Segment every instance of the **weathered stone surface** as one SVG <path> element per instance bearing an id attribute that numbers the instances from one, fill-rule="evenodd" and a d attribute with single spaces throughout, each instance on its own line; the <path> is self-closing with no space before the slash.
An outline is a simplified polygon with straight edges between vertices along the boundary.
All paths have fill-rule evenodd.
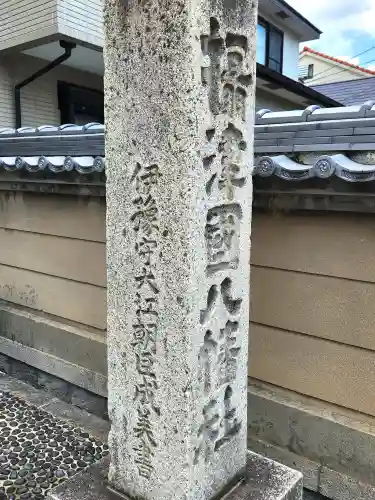
<path id="1" fill-rule="evenodd" d="M 37 385 L 38 381 L 38 376 L 37 371 L 34 367 L 20 361 L 14 360 L 11 367 L 11 375 L 17 378 L 33 385 Z"/>
<path id="2" fill-rule="evenodd" d="M 303 475 L 303 483 L 305 488 L 314 491 L 318 491 L 319 487 L 319 480 L 321 465 L 318 463 L 292 452 L 285 448 L 278 447 L 269 443 L 264 442 L 259 439 L 252 439 L 250 435 L 248 438 L 248 448 L 254 452 L 283 464 L 295 470 L 300 471 Z"/>
<path id="3" fill-rule="evenodd" d="M 306 500 L 327 500 L 327 497 L 324 497 L 320 494 L 314 491 L 312 491 L 305 489 L 304 492 L 303 499 Z"/>
<path id="4" fill-rule="evenodd" d="M 0 391 L 9 392 L 16 396 L 37 407 L 40 407 L 56 399 L 43 391 L 35 389 L 35 388 L 28 384 L 11 377 L 1 374 L 0 375 Z"/>
<path id="5" fill-rule="evenodd" d="M 375 488 L 373 485 L 364 483 L 359 481 L 358 478 L 352 477 L 333 470 L 326 467 L 322 467 L 320 482 L 320 492 L 329 499 L 336 500 L 373 500 L 375 497 Z"/>
<path id="6" fill-rule="evenodd" d="M 107 213 L 109 408 L 112 427 L 110 436 L 111 462 L 109 480 L 114 487 L 132 497 L 147 500 L 207 500 L 218 494 L 244 472 L 246 464 L 246 402 L 249 298 L 249 267 L 252 182 L 251 184 L 256 3 L 249 0 L 106 0 L 105 9 Z"/>
<path id="7" fill-rule="evenodd" d="M 104 442 L 108 440 L 109 422 L 93 415 L 81 409 L 57 399 L 42 390 L 36 389 L 28 384 L 7 376 L 0 374 L 0 391 L 9 392 L 23 400 L 27 403 L 36 407 L 41 408 L 55 417 L 70 423 L 75 423 L 75 425 L 84 429 L 95 437 Z"/>
<path id="8" fill-rule="evenodd" d="M 77 426 L 81 427 L 98 439 L 106 442 L 108 437 L 109 427 L 109 423 L 108 421 L 91 414 L 84 410 L 67 403 L 61 401 L 56 398 L 43 406 L 43 409 L 57 418 L 73 423 Z"/>
<path id="9" fill-rule="evenodd" d="M 1 354 L 0 357 L 0 372 L 2 372 L 6 374 L 10 374 L 11 370 L 11 364 L 7 356 Z"/>
<path id="10" fill-rule="evenodd" d="M 236 487 L 225 496 L 225 500 L 302 500 L 302 475 L 284 466 L 255 454 L 248 452 L 248 461 L 245 473 L 246 480 Z M 52 500 L 120 500 L 118 499 L 131 500 L 126 496 L 119 496 L 107 488 L 108 460 L 104 459 L 66 482 L 49 493 L 47 499 Z M 321 496 L 319 500 L 325 500 Z"/>
<path id="11" fill-rule="evenodd" d="M 72 383 L 84 381 L 84 372 L 79 376 L 74 369 L 74 365 L 88 371 L 86 378 L 89 378 L 91 373 L 91 385 L 89 379 L 82 387 L 104 395 L 101 387 L 95 388 L 95 374 L 106 376 L 107 372 L 105 339 L 94 333 L 41 314 L 36 311 L 24 310 L 9 303 L 0 302 L 0 352 L 46 372 L 59 378 L 70 377 L 66 381 Z M 0 357 L 0 369 L 2 369 L 2 361 Z"/>

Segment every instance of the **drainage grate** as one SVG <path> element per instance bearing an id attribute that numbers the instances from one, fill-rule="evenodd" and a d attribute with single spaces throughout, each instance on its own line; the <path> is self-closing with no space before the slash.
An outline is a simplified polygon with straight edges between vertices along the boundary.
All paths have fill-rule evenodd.
<path id="1" fill-rule="evenodd" d="M 40 500 L 44 499 L 48 491 L 91 464 L 108 455 L 108 446 L 71 424 L 59 419 L 11 394 L 6 392 L 0 392 L 0 500 Z"/>

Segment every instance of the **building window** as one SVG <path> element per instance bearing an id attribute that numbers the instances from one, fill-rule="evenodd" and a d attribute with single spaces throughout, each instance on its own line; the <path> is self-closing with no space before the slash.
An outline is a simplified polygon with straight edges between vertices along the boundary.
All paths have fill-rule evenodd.
<path id="1" fill-rule="evenodd" d="M 257 35 L 256 58 L 257 62 L 264 65 L 277 72 L 282 73 L 283 55 L 283 32 L 268 22 L 260 18 L 259 17 L 257 27 Z"/>
<path id="2" fill-rule="evenodd" d="M 308 65 L 300 66 L 299 69 L 299 79 L 303 82 L 314 77 L 314 64 L 310 64 Z"/>
<path id="3" fill-rule="evenodd" d="M 257 29 L 256 52 L 256 61 L 261 64 L 266 65 L 267 43 L 267 31 L 265 26 L 259 23 L 257 25 Z"/>
<path id="4" fill-rule="evenodd" d="M 59 81 L 58 84 L 58 100 L 61 117 L 61 124 L 71 123 L 79 125 L 83 125 L 92 122 L 104 123 L 104 96 L 103 92 Z"/>

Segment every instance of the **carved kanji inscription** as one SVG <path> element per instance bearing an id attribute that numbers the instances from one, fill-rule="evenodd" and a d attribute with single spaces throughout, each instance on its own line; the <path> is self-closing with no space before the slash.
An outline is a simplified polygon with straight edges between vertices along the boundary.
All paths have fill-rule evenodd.
<path id="1" fill-rule="evenodd" d="M 227 269 L 237 269 L 239 261 L 239 233 L 240 221 L 242 214 L 240 205 L 236 204 L 216 206 L 208 211 L 205 232 L 208 265 L 207 270 L 208 275 Z"/>
<path id="2" fill-rule="evenodd" d="M 135 236 L 134 248 L 141 264 L 134 277 L 135 286 L 137 291 L 135 295 L 135 319 L 132 326 L 133 330 L 133 339 L 130 345 L 134 348 L 135 367 L 139 378 L 134 389 L 134 400 L 137 410 L 137 423 L 133 430 L 137 443 L 133 448 L 135 455 L 134 461 L 141 477 L 149 479 L 154 469 L 152 461 L 157 442 L 153 432 L 153 418 L 160 416 L 160 410 L 156 403 L 156 395 L 159 388 L 156 373 L 156 357 L 157 325 L 159 313 L 159 304 L 158 300 L 159 288 L 156 273 L 159 225 L 159 215 L 158 208 L 153 190 L 157 185 L 160 174 L 158 166 L 154 165 L 143 167 L 137 162 L 131 181 L 135 187 L 135 195 L 133 201 L 134 211 L 130 217 Z"/>
<path id="3" fill-rule="evenodd" d="M 237 419 L 236 409 L 232 404 L 232 399 L 233 391 L 231 387 L 227 386 L 224 391 L 220 390 L 204 407 L 202 411 L 202 422 L 199 428 L 198 433 L 194 456 L 194 463 L 197 464 L 201 458 L 206 462 L 209 462 L 214 452 L 219 450 L 222 446 L 228 442 L 240 431 L 242 423 Z"/>

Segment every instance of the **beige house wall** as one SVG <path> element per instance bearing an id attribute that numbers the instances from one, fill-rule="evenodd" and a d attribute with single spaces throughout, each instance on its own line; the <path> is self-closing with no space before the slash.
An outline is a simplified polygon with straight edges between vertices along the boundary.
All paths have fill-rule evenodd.
<path id="1" fill-rule="evenodd" d="M 86 44 L 99 47 L 103 46 L 103 25 L 102 0 L 93 0 L 87 1 L 79 0 L 2 0 L 0 8 L 0 17 L 2 24 L 0 34 L 0 50 L 29 45 L 41 40 L 64 35 Z"/>
<path id="2" fill-rule="evenodd" d="M 0 49 L 16 46 L 21 43 L 31 40 L 35 40 L 44 36 L 49 36 L 57 31 L 57 0 L 35 0 L 31 2 L 28 0 L 2 0 L 0 10 L 0 16 L 2 23 L 2 28 L 0 34 Z"/>
<path id="3" fill-rule="evenodd" d="M 375 267 L 372 263 L 375 244 L 372 215 L 356 215 L 325 212 L 321 214 L 254 214 L 252 240 L 251 340 L 249 374 L 253 379 L 375 417 L 375 401 L 372 396 L 375 385 L 375 336 L 372 331 L 375 320 Z M 0 191 L 0 299 L 3 303 L 53 320 L 105 341 L 106 317 L 105 211 L 105 200 L 101 198 Z M 101 349 L 99 364 L 105 366 L 105 352 Z M 56 340 L 64 346 L 64 338 Z M 64 357 L 63 347 L 60 355 Z"/>
<path id="4" fill-rule="evenodd" d="M 58 0 L 57 3 L 59 33 L 95 46 L 102 47 L 104 42 L 103 23 L 103 0 L 73 0 Z"/>
<path id="5" fill-rule="evenodd" d="M 102 91 L 103 89 L 103 80 L 101 76 L 77 70 L 64 65 L 60 65 L 51 71 L 22 89 L 21 94 L 22 118 L 22 126 L 60 125 L 60 111 L 58 107 L 58 80 Z M 15 127 L 14 86 L 46 65 L 47 61 L 21 54 L 9 54 L 0 56 L 0 127 Z"/>
<path id="6" fill-rule="evenodd" d="M 105 209 L 104 200 L 96 198 L 44 195 L 18 192 L 14 194 L 0 192 L 0 298 L 14 305 L 26 307 L 36 312 L 52 315 L 60 320 L 80 324 L 83 329 L 92 328 L 101 331 L 103 336 L 106 326 L 105 226 Z"/>
<path id="7" fill-rule="evenodd" d="M 337 214 L 325 212 L 319 215 L 306 215 L 302 213 L 293 215 L 255 214 L 253 221 L 252 246 L 252 278 L 251 337 L 249 375 L 255 379 L 336 405 L 370 415 L 375 415 L 375 401 L 373 397 L 375 385 L 375 335 L 373 331 L 375 320 L 375 269 L 374 263 L 375 233 L 373 229 L 373 215 Z"/>

